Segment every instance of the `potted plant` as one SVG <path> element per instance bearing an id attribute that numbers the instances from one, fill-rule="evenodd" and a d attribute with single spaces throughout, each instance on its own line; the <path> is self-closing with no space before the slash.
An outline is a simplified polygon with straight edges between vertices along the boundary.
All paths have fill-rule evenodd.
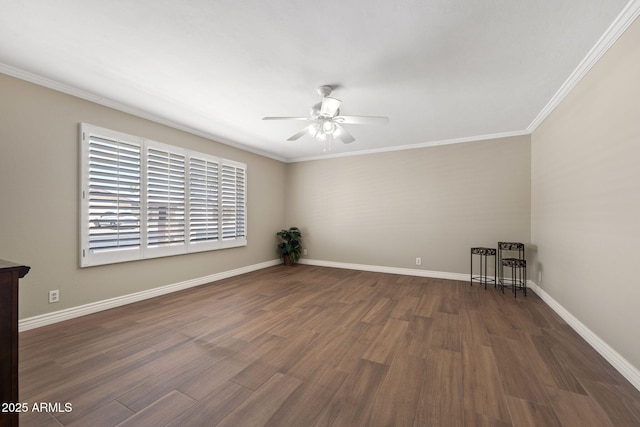
<path id="1" fill-rule="evenodd" d="M 290 227 L 288 230 L 284 229 L 275 234 L 282 240 L 278 245 L 281 258 L 283 259 L 285 265 L 291 265 L 297 262 L 301 255 L 302 251 L 301 241 L 302 235 L 300 231 L 297 227 Z"/>

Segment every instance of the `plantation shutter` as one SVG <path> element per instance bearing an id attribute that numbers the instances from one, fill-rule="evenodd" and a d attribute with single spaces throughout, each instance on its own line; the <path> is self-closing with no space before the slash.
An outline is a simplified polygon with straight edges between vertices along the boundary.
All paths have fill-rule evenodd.
<path id="1" fill-rule="evenodd" d="M 221 167 L 221 189 L 222 195 L 221 199 L 222 207 L 222 240 L 244 238 L 246 235 L 246 208 L 245 203 L 246 195 L 245 178 L 246 172 L 244 168 L 236 165 L 223 163 Z"/>
<path id="2" fill-rule="evenodd" d="M 86 267 L 188 253 L 246 246 L 246 164 L 82 123 L 80 127 L 80 219 L 79 223 L 80 241 L 80 267 Z"/>
<path id="3" fill-rule="evenodd" d="M 204 159 L 192 157 L 189 163 L 189 201 L 190 205 L 189 218 L 189 242 L 194 243 L 215 241 L 219 240 L 219 204 L 218 200 L 219 196 L 219 168 L 218 163 Z"/>
<path id="4" fill-rule="evenodd" d="M 140 195 L 141 167 L 141 149 L 139 145 L 93 136 L 88 136 L 88 193 L 84 197 L 88 199 L 88 235 L 88 248 L 91 253 L 140 248 Z"/>
<path id="5" fill-rule="evenodd" d="M 149 148 L 147 152 L 147 248 L 185 245 L 185 156 L 156 148 Z"/>

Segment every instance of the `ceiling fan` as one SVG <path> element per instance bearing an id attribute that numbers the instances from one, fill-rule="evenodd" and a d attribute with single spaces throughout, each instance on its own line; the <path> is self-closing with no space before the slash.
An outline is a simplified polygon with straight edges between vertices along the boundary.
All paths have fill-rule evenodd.
<path id="1" fill-rule="evenodd" d="M 352 116 L 340 115 L 340 108 L 342 101 L 338 99 L 329 97 L 333 89 L 331 86 L 323 85 L 318 88 L 317 92 L 322 98 L 321 102 L 314 105 L 311 109 L 309 117 L 263 117 L 263 120 L 291 120 L 310 121 L 311 123 L 300 131 L 287 139 L 289 141 L 294 141 L 300 138 L 307 133 L 321 141 L 326 141 L 329 136 L 340 139 L 344 143 L 350 143 L 356 140 L 342 125 L 345 124 L 386 124 L 390 120 L 386 117 L 376 116 Z"/>

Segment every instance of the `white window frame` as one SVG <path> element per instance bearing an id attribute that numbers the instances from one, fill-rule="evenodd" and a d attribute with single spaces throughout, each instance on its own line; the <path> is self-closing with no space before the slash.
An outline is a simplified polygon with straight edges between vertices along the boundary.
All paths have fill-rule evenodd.
<path id="1" fill-rule="evenodd" d="M 80 267 L 86 267 L 196 252 L 215 250 L 243 246 L 247 246 L 247 168 L 246 164 L 134 136 L 84 123 L 80 123 Z M 101 230 L 96 230 L 96 217 L 90 215 L 90 177 L 89 170 L 91 138 L 105 140 L 114 144 L 120 143 L 140 148 L 140 158 L 139 219 L 134 214 L 122 221 L 138 225 L 139 246 L 132 248 L 113 247 L 108 249 L 91 249 L 91 243 L 95 243 L 95 238 Z M 184 239 L 180 242 L 180 211 L 172 218 L 174 225 L 178 225 L 175 241 L 160 245 L 150 245 L 150 233 L 153 229 L 153 224 L 160 228 L 159 222 L 151 221 L 158 216 L 157 199 L 157 179 L 150 184 L 148 166 L 150 150 L 177 159 L 177 168 L 171 168 L 171 177 L 172 191 L 166 190 L 173 195 L 167 197 L 167 207 L 172 202 L 179 204 L 181 193 L 184 200 L 182 222 Z M 192 240 L 192 223 L 194 233 L 198 232 L 191 215 L 192 205 L 190 201 L 192 197 L 190 168 L 192 159 L 217 165 L 218 173 L 216 181 L 209 180 L 205 188 L 208 194 L 216 194 L 218 208 L 217 213 L 217 235 L 209 233 L 204 240 Z M 225 182 L 226 190 L 234 191 L 236 227 L 236 234 L 231 238 L 223 238 L 223 169 L 236 171 L 237 183 L 234 189 Z M 128 231 L 120 231 L 120 212 L 116 213 L 116 232 L 109 234 L 120 236 Z M 179 158 L 184 159 L 184 174 L 181 178 L 176 175 L 180 169 Z M 135 225 L 131 225 L 128 232 L 135 235 Z M 162 181 L 162 171 L 154 176 Z M 149 192 L 151 187 L 155 189 L 153 193 Z M 183 186 L 180 194 L 180 181 Z M 194 202 L 194 218 L 196 213 Z"/>

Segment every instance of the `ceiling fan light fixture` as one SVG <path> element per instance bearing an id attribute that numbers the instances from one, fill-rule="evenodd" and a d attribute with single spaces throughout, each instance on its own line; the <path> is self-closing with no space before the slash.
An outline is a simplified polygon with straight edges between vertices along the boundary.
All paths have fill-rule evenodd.
<path id="1" fill-rule="evenodd" d="M 308 127 L 308 131 L 311 136 L 316 137 L 316 136 L 320 130 L 320 126 L 318 123 L 314 123 Z"/>
<path id="2" fill-rule="evenodd" d="M 336 128 L 334 124 L 331 120 L 324 120 L 322 124 L 322 129 L 324 133 L 328 134 L 332 134 L 335 130 Z"/>

